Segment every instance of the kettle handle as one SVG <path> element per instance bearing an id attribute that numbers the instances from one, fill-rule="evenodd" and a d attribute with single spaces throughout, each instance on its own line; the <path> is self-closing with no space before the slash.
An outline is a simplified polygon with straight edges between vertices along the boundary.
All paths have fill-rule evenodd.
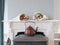
<path id="1" fill-rule="evenodd" d="M 36 33 L 38 29 L 38 28 L 37 26 L 36 29 Z"/>

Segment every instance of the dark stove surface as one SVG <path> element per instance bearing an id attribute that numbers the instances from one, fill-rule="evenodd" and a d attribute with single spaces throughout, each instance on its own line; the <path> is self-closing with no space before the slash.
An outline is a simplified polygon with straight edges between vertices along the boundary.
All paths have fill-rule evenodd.
<path id="1" fill-rule="evenodd" d="M 45 36 L 44 32 L 36 32 L 36 35 L 41 35 Z M 24 32 L 18 32 L 16 36 L 18 36 L 22 34 L 24 34 Z"/>
<path id="2" fill-rule="evenodd" d="M 25 42 L 25 41 L 29 42 L 33 42 L 34 40 L 34 42 L 39 41 L 37 42 L 44 41 L 48 41 L 48 38 L 45 36 L 38 34 L 37 34 L 33 36 L 27 36 L 23 34 L 19 34 L 21 35 L 16 36 L 13 41 L 20 42 Z"/>
<path id="3" fill-rule="evenodd" d="M 20 42 L 24 41 L 28 41 L 26 42 L 33 41 L 31 42 L 36 41 L 47 41 L 49 39 L 47 37 L 40 35 L 31 36 L 27 36 L 22 34 L 23 35 L 20 35 L 14 38 L 14 41 L 20 41 L 18 42 L 22 41 Z"/>

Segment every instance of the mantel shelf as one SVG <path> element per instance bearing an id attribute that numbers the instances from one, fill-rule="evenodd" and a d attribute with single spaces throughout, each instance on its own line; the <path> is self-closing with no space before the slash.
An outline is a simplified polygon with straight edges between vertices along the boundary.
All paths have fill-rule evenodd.
<path id="1" fill-rule="evenodd" d="M 60 34 L 60 32 L 55 32 L 56 34 Z"/>
<path id="2" fill-rule="evenodd" d="M 56 38 L 58 39 L 54 39 L 54 41 L 60 41 L 60 39 Z"/>
<path id="3" fill-rule="evenodd" d="M 45 23 L 50 22 L 60 22 L 60 20 L 44 20 L 40 21 L 34 20 L 29 20 L 27 21 L 38 22 L 47 22 Z M 11 20 L 2 20 L 2 22 L 28 22 L 26 21 L 19 21 L 15 20 L 17 21 Z"/>

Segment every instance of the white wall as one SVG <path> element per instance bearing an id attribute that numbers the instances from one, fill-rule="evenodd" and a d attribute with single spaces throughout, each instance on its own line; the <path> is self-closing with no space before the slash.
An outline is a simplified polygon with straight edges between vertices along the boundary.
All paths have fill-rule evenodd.
<path id="1" fill-rule="evenodd" d="M 17 16 L 18 14 L 23 13 L 28 13 L 31 17 L 32 18 L 33 13 L 36 12 L 40 12 L 46 15 L 50 18 L 53 18 L 53 12 L 54 14 L 53 9 L 53 0 L 9 0 L 8 3 L 8 18 L 11 19 Z"/>
<path id="2" fill-rule="evenodd" d="M 59 17 L 59 0 L 55 0 L 54 3 L 54 19 L 59 19 L 60 15 Z"/>
<path id="3" fill-rule="evenodd" d="M 4 15 L 4 19 L 5 21 L 8 20 L 8 9 L 7 0 L 5 0 L 5 8 Z M 4 22 L 4 38 L 5 40 L 3 41 L 6 41 L 8 30 L 8 26 L 7 22 Z"/>
<path id="4" fill-rule="evenodd" d="M 56 19 L 60 20 L 60 0 L 55 0 L 54 3 L 54 19 Z"/>

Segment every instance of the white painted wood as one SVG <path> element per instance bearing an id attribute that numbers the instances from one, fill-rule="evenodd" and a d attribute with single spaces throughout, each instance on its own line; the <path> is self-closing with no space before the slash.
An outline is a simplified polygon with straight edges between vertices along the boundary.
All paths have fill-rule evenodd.
<path id="1" fill-rule="evenodd" d="M 53 43 L 51 42 L 54 42 L 54 33 L 57 28 L 57 26 L 58 26 L 56 22 L 60 22 L 57 20 L 49 20 L 43 21 L 39 21 L 29 20 L 35 22 L 36 24 L 35 28 L 36 27 L 38 26 L 39 27 L 38 30 L 39 31 L 45 32 L 43 33 L 48 37 L 49 41 L 48 39 L 48 45 L 52 45 Z M 10 36 L 11 39 L 13 40 L 13 39 L 17 33 L 17 32 L 24 31 L 25 31 L 25 22 L 27 21 L 15 21 L 10 20 L 6 21 L 2 21 L 5 22 L 10 23 L 8 24 L 9 26 L 9 31 L 8 36 L 9 34 Z M 10 34 L 12 34 L 11 36 Z"/>

